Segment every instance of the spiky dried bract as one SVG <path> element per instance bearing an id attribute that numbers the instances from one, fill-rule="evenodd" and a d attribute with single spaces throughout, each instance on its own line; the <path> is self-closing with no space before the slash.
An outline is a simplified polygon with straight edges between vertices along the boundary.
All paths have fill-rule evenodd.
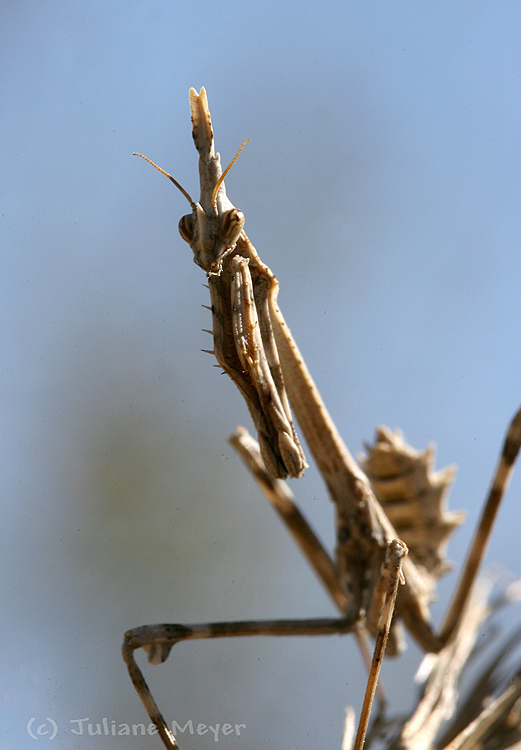
<path id="1" fill-rule="evenodd" d="M 456 473 L 454 465 L 434 472 L 435 447 L 431 445 L 424 451 L 418 451 L 405 442 L 399 430 L 392 431 L 385 427 L 378 427 L 376 432 L 374 445 L 365 445 L 367 456 L 358 459 L 369 480 L 374 493 L 399 536 L 408 546 L 410 556 L 417 566 L 423 569 L 433 589 L 441 575 L 451 567 L 446 558 L 446 549 L 452 533 L 465 519 L 464 512 L 447 511 L 448 494 Z"/>

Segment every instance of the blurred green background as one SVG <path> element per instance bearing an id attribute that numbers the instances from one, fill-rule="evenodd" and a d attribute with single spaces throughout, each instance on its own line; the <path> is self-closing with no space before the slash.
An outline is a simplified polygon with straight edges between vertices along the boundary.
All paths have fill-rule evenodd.
<path id="1" fill-rule="evenodd" d="M 160 748 L 159 738 L 74 735 L 78 719 L 132 724 L 147 719 L 119 655 L 124 630 L 146 623 L 331 615 L 335 610 L 225 441 L 237 424 L 251 425 L 242 398 L 199 349 L 208 347 L 208 295 L 203 274 L 177 233 L 177 221 L 188 208 L 181 194 L 131 152 L 140 150 L 170 172 L 196 198 L 198 194 L 197 157 L 191 138 L 187 89 L 207 87 L 218 149 L 227 164 L 245 138 L 251 139 L 226 181 L 230 198 L 246 214 L 246 231 L 281 283 L 280 305 L 348 445 L 356 454 L 381 423 L 400 428 L 418 449 L 437 442 L 439 467 L 455 462 L 460 467 L 450 506 L 468 510 L 469 522 L 458 534 L 448 556 L 461 563 L 508 421 L 520 402 L 521 7 L 515 2 L 222 2 L 22 2 L 2 4 L 1 152 L 2 342 L 2 603 L 0 749 L 34 748 Z M 350 638 L 202 642 L 178 645 L 165 665 L 145 671 L 164 714 L 179 723 L 246 723 L 244 734 L 221 739 L 224 747 L 340 747 L 344 706 L 361 704 L 365 670 Z M 488 559 L 520 574 L 518 500 L 521 480 L 516 477 L 499 520 Z M 334 544 L 333 509 L 313 467 L 292 489 L 327 545 Z M 407 709 L 414 696 L 412 677 L 419 655 L 413 645 L 400 663 L 386 665 L 383 678 L 398 708 Z M 34 716 L 33 728 L 55 720 L 59 735 L 31 740 L 25 727 Z M 215 747 L 213 735 L 180 737 L 181 749 Z M 444 580 L 434 614 L 439 619 L 456 578 Z"/>

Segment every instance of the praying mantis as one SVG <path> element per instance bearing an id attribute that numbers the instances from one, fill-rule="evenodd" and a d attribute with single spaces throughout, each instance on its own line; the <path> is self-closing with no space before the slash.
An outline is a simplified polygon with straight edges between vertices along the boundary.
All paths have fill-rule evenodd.
<path id="1" fill-rule="evenodd" d="M 195 262 L 205 271 L 210 292 L 215 358 L 243 394 L 258 435 L 258 442 L 241 428 L 230 439 L 263 491 L 281 517 L 326 588 L 339 611 L 340 617 L 303 620 L 251 621 L 189 625 L 152 625 L 133 629 L 126 633 L 122 652 L 132 680 L 166 748 L 177 748 L 177 742 L 165 721 L 134 658 L 134 650 L 143 647 L 153 665 L 165 661 L 173 645 L 182 640 L 259 635 L 286 636 L 338 633 L 354 633 L 362 645 L 367 633 L 376 640 L 364 704 L 353 748 L 362 749 L 383 655 L 401 652 L 400 622 L 426 653 L 440 653 L 452 644 L 463 626 L 478 569 L 483 557 L 494 519 L 521 445 L 521 409 L 515 414 L 507 433 L 483 512 L 457 588 L 439 632 L 431 624 L 429 610 L 440 572 L 431 571 L 412 547 L 410 556 L 368 477 L 370 459 L 365 472 L 348 451 L 323 401 L 277 304 L 278 283 L 244 232 L 245 215 L 227 197 L 224 180 L 241 149 L 224 172 L 214 148 L 213 131 L 205 89 L 189 91 L 194 144 L 199 154 L 200 198 L 196 203 L 173 177 L 143 156 L 177 186 L 192 208 L 179 222 L 180 235 L 191 246 Z M 307 465 L 292 417 L 292 409 L 332 501 L 336 512 L 336 549 L 333 561 L 296 505 L 284 479 L 301 477 Z M 433 521 L 444 542 L 463 517 L 439 508 Z M 392 435 L 381 433 L 375 449 L 412 456 Z"/>

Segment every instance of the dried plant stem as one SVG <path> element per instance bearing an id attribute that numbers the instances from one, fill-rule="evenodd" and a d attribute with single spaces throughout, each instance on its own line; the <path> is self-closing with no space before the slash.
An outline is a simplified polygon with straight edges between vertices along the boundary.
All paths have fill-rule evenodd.
<path id="1" fill-rule="evenodd" d="M 402 566 L 407 553 L 407 548 L 400 540 L 394 540 L 388 547 L 386 557 L 382 566 L 381 585 L 386 587 L 386 596 L 380 620 L 371 667 L 353 750 L 362 750 L 364 743 L 379 676 L 390 630 L 399 584 L 403 583 Z"/>
<path id="2" fill-rule="evenodd" d="M 500 503 L 509 483 L 515 461 L 518 455 L 521 445 L 521 408 L 513 418 L 509 427 L 487 499 L 470 549 L 465 564 L 458 586 L 446 614 L 441 631 L 441 638 L 445 643 L 449 640 L 457 625 L 471 592 L 480 565 L 487 548 L 492 528 Z"/>

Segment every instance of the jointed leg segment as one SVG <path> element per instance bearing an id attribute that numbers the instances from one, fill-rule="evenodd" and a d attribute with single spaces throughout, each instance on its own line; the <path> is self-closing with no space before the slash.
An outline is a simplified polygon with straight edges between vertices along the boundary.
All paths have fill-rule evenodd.
<path id="1" fill-rule="evenodd" d="M 145 679 L 134 657 L 134 651 L 141 647 L 147 652 L 150 663 L 161 664 L 168 656 L 172 647 L 181 641 L 214 638 L 255 636 L 311 636 L 352 633 L 356 628 L 359 622 L 342 618 L 314 618 L 299 620 L 242 621 L 190 625 L 164 624 L 140 627 L 126 632 L 122 652 L 132 681 L 165 746 L 171 750 L 177 750 L 178 746 L 174 736 L 168 727 L 152 695 Z M 382 568 L 382 578 L 386 586 L 386 596 L 383 605 L 380 627 L 362 717 L 364 724 L 357 736 L 362 743 L 354 746 L 361 749 L 366 731 L 370 708 L 374 696 L 384 650 L 392 618 L 398 585 L 402 578 L 401 567 L 407 551 L 403 543 L 396 541 L 390 544 Z"/>

